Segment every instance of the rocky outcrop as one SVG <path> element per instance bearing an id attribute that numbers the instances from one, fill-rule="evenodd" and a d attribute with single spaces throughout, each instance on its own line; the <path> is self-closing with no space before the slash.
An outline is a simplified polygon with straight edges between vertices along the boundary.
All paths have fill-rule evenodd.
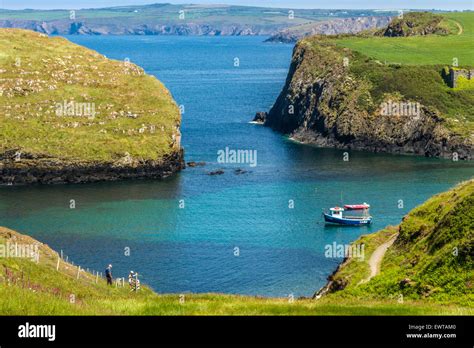
<path id="1" fill-rule="evenodd" d="M 257 112 L 252 122 L 254 123 L 263 124 L 264 124 L 267 116 L 267 112 Z"/>
<path id="2" fill-rule="evenodd" d="M 425 35 L 438 34 L 444 35 L 449 34 L 449 30 L 441 25 L 444 17 L 428 12 L 414 12 L 401 15 L 399 18 L 395 18 L 385 29 L 378 32 L 378 35 L 392 37 L 401 37 Z"/>
<path id="3" fill-rule="evenodd" d="M 310 24 L 301 25 L 282 30 L 272 36 L 265 41 L 270 42 L 295 43 L 300 39 L 312 35 L 320 34 L 329 35 L 352 33 L 352 34 L 367 30 L 386 27 L 391 18 L 386 16 L 371 16 L 369 17 L 361 17 L 341 19 L 336 19 L 329 21 L 318 22 Z"/>
<path id="4" fill-rule="evenodd" d="M 344 60 L 369 59 L 355 54 L 348 49 L 339 47 L 329 39 L 321 37 L 308 40 L 302 40 L 295 47 L 289 73 L 284 88 L 266 117 L 265 125 L 283 133 L 300 142 L 325 147 L 362 150 L 377 152 L 412 154 L 427 156 L 463 159 L 472 159 L 474 155 L 472 138 L 459 135 L 449 130 L 444 119 L 437 110 L 427 105 L 419 104 L 416 114 L 406 115 L 402 114 L 384 115 L 371 92 L 372 86 L 370 82 L 353 74 Z"/>

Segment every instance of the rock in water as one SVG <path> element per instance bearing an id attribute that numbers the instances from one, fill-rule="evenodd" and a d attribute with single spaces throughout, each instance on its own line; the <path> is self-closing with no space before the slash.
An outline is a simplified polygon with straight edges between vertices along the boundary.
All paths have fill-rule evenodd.
<path id="1" fill-rule="evenodd" d="M 257 112 L 253 120 L 253 122 L 261 124 L 264 124 L 267 116 L 267 112 Z"/>

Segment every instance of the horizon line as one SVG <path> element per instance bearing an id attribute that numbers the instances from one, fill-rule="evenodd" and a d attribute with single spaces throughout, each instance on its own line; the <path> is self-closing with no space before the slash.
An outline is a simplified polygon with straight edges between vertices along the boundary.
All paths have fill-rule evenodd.
<path id="1" fill-rule="evenodd" d="M 340 8 L 336 7 L 332 8 L 302 7 L 276 7 L 270 6 L 248 5 L 241 5 L 218 3 L 214 4 L 198 3 L 181 3 L 177 4 L 166 2 L 153 2 L 145 4 L 135 4 L 111 6 L 89 7 L 85 7 L 79 8 L 75 7 L 53 8 L 37 8 L 33 7 L 15 8 L 6 8 L 0 7 L 0 10 L 17 11 L 33 10 L 36 11 L 50 11 L 73 10 L 94 10 L 118 8 L 137 7 L 144 7 L 154 5 L 161 5 L 184 6 L 195 5 L 209 7 L 244 7 L 280 9 L 321 10 L 328 10 L 353 11 L 357 10 L 380 11 L 387 12 L 404 10 L 405 11 L 445 11 L 456 12 L 473 11 L 474 9 L 470 8 L 458 9 L 426 8 L 369 8 L 365 7 L 357 8 Z"/>

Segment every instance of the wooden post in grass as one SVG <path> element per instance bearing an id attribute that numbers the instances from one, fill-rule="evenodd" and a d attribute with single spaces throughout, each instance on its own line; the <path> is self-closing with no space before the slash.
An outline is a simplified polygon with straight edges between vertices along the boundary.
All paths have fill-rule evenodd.
<path id="1" fill-rule="evenodd" d="M 81 267 L 80 269 L 80 266 L 78 266 L 77 275 L 77 279 L 79 279 L 80 271 Z"/>
<path id="2" fill-rule="evenodd" d="M 63 259 L 63 250 L 59 251 L 61 252 L 61 259 Z"/>
<path id="3" fill-rule="evenodd" d="M 58 254 L 57 267 L 56 265 L 56 270 L 59 271 L 60 259 L 59 255 Z"/>
<path id="4" fill-rule="evenodd" d="M 124 281 L 125 281 L 123 276 L 122 279 L 122 287 L 124 287 Z"/>
<path id="5" fill-rule="evenodd" d="M 98 278 L 99 272 L 96 272 L 96 285 L 98 282 Z"/>

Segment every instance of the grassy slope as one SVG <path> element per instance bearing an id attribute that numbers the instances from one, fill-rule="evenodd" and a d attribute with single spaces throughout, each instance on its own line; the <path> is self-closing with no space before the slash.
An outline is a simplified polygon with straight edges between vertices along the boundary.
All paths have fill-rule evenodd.
<path id="1" fill-rule="evenodd" d="M 76 280 L 77 267 L 61 261 L 60 271 L 56 271 L 57 253 L 45 245 L 40 246 L 40 260 L 38 264 L 28 259 L 10 258 L 0 258 L 0 314 L 6 315 L 33 314 L 52 315 L 102 314 L 135 315 L 447 315 L 474 315 L 472 280 L 474 276 L 472 254 L 474 222 L 474 180 L 434 197 L 411 212 L 401 225 L 400 235 L 383 260 L 381 273 L 365 284 L 358 284 L 369 275 L 369 267 L 365 261 L 350 260 L 334 278 L 344 278 L 348 284 L 345 290 L 330 294 L 318 300 L 296 299 L 292 303 L 288 299 L 212 294 L 186 294 L 182 304 L 179 294 L 159 295 L 145 287 L 138 293 L 129 292 L 126 288 L 107 287 L 102 278 L 96 285 L 94 276 L 82 271 Z M 374 234 L 363 236 L 357 243 L 365 243 L 365 260 L 369 259 L 372 252 L 397 231 L 392 227 Z M 15 241 L 20 244 L 35 243 L 32 238 L 4 228 L 0 228 L 0 244 Z M 29 279 L 29 284 L 42 286 L 34 291 L 27 286 L 21 286 L 21 281 L 8 285 L 5 280 L 4 265 L 15 272 L 17 278 Z M 400 289 L 400 280 L 410 277 L 410 285 Z M 451 252 L 454 246 L 458 247 L 458 257 L 453 257 Z M 75 295 L 75 304 L 69 301 L 71 293 Z M 400 293 L 405 297 L 403 303 L 399 303 Z"/>
<path id="2" fill-rule="evenodd" d="M 126 151 L 134 158 L 158 159 L 171 151 L 172 135 L 180 121 L 179 111 L 168 90 L 154 77 L 144 74 L 142 69 L 130 63 L 109 60 L 96 52 L 74 44 L 62 38 L 50 38 L 30 31 L 15 29 L 0 29 L 0 106 L 0 153 L 6 150 L 20 148 L 23 153 L 46 154 L 60 158 L 90 161 L 110 161 L 123 157 Z M 74 116 L 60 117 L 56 116 L 56 103 L 72 102 L 94 103 L 97 115 L 92 119 Z M 138 132 L 143 126 L 148 127 L 143 134 Z M 127 113 L 136 114 L 137 118 L 127 117 Z M 152 125 L 157 129 L 153 134 L 149 129 Z"/>
<path id="3" fill-rule="evenodd" d="M 441 73 L 444 67 L 452 64 L 453 57 L 458 57 L 460 67 L 474 66 L 474 13 L 445 14 L 447 20 L 456 20 L 462 27 L 463 31 L 461 35 L 435 35 L 404 37 L 350 36 L 340 36 L 335 39 L 316 37 L 305 39 L 315 50 L 325 49 L 320 43 L 337 45 L 340 49 L 333 48 L 338 52 L 340 61 L 345 56 L 349 57 L 350 72 L 358 78 L 367 82 L 372 101 L 367 107 L 372 113 L 390 94 L 392 100 L 401 99 L 407 101 L 414 101 L 437 109 L 443 118 L 447 119 L 447 126 L 454 131 L 468 137 L 472 136 L 474 129 L 474 84 L 467 85 L 462 88 L 451 89 L 443 79 Z M 344 51 L 348 47 L 351 51 Z M 391 64 L 395 62 L 403 64 Z"/>
<path id="4" fill-rule="evenodd" d="M 474 66 L 474 50 L 473 46 L 474 38 L 474 13 L 470 12 L 464 13 L 451 13 L 443 15 L 449 21 L 457 22 L 462 26 L 463 30 L 461 35 L 435 35 L 404 37 L 372 37 L 368 38 L 362 37 L 349 37 L 338 40 L 338 44 L 352 49 L 372 58 L 391 63 L 397 63 L 419 65 L 424 65 L 428 64 L 432 65 L 441 64 L 452 65 L 454 57 L 458 58 L 459 66 Z"/>
<path id="5" fill-rule="evenodd" d="M 387 251 L 383 260 L 380 273 L 368 282 L 361 285 L 360 281 L 368 276 L 369 272 L 367 262 L 373 250 L 393 235 L 394 228 L 390 228 L 362 238 L 354 243 L 366 243 L 365 261 L 350 260 L 334 278 L 347 284 L 346 289 L 328 296 L 335 298 L 358 298 L 362 300 L 400 299 L 402 295 L 405 301 L 422 300 L 426 303 L 437 303 L 441 305 L 457 305 L 474 309 L 474 259 L 473 255 L 474 237 L 474 179 L 461 184 L 449 191 L 435 196 L 410 212 L 399 226 L 399 235 L 394 244 Z"/>

